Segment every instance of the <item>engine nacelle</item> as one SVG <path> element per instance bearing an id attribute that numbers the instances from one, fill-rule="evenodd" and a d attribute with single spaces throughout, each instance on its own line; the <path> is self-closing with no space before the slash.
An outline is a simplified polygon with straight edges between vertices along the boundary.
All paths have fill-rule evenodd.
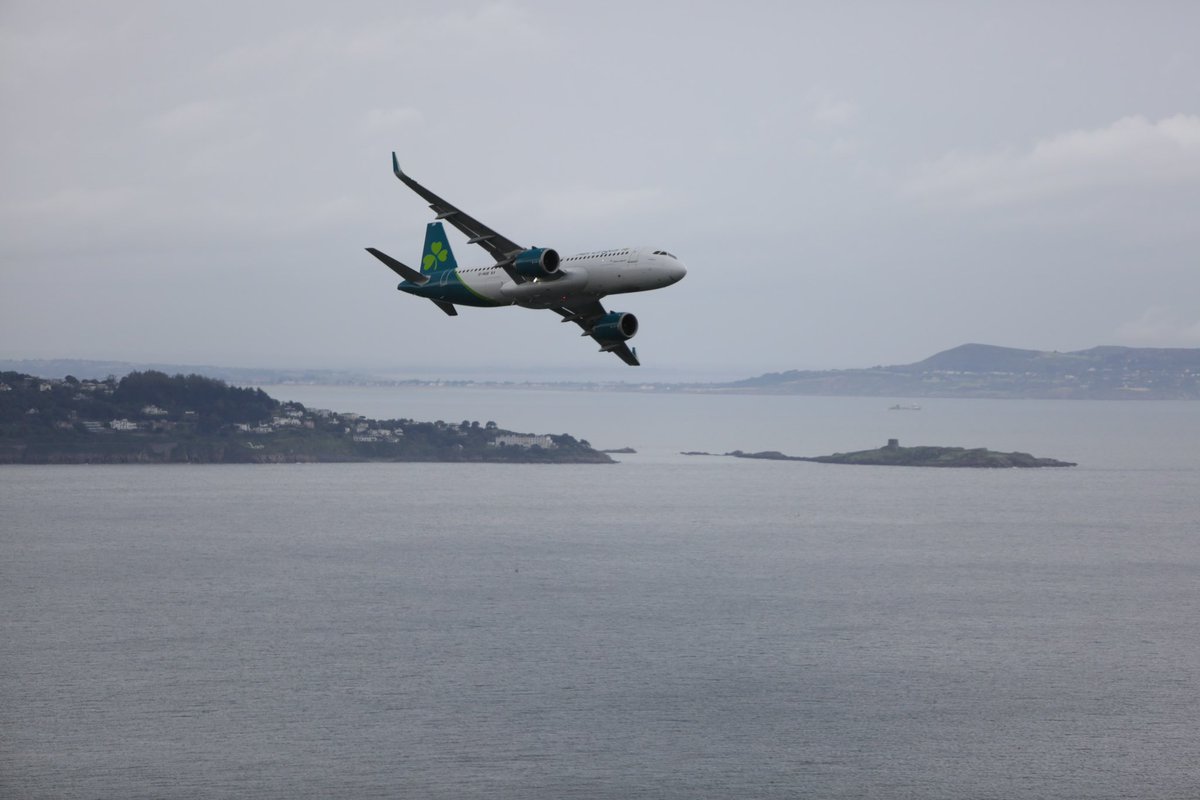
<path id="1" fill-rule="evenodd" d="M 522 252 L 515 258 L 512 266 L 519 274 L 526 278 L 550 278 L 557 277 L 560 273 L 560 257 L 554 249 L 533 247 Z"/>
<path id="2" fill-rule="evenodd" d="M 628 340 L 635 336 L 638 330 L 638 320 L 634 314 L 626 312 L 610 312 L 595 323 L 590 332 L 599 342 L 606 344 L 618 344 Z"/>

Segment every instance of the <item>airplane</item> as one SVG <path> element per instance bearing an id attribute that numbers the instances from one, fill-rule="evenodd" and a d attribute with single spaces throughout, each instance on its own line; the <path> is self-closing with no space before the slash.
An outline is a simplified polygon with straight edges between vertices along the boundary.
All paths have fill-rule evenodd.
<path id="1" fill-rule="evenodd" d="M 434 194 L 402 171 L 394 151 L 391 159 L 396 177 L 431 205 L 437 220 L 428 224 L 419 272 L 373 247 L 365 249 L 402 278 L 397 290 L 429 299 L 449 316 L 457 316 L 457 306 L 517 306 L 555 311 L 563 322 L 573 322 L 600 345 L 600 352 L 612 352 L 632 367 L 640 364 L 635 350 L 626 343 L 638 332 L 639 322 L 631 312 L 606 311 L 600 300 L 607 295 L 653 290 L 673 284 L 685 277 L 687 267 L 675 256 L 664 249 L 621 247 L 561 257 L 555 249 L 518 245 Z M 496 262 L 490 266 L 464 269 L 459 267 L 446 237 L 442 219 L 466 235 L 470 244 L 479 244 Z"/>

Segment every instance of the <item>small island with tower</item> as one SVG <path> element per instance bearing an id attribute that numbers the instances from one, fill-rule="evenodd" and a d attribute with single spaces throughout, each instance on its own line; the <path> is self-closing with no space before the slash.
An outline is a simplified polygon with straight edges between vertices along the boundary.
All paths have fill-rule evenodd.
<path id="1" fill-rule="evenodd" d="M 813 457 L 789 456 L 777 451 L 766 451 L 751 453 L 735 450 L 724 455 L 738 458 L 813 462 L 834 464 L 963 468 L 1014 468 L 1071 467 L 1077 464 L 1050 458 L 1039 458 L 1023 452 L 1000 452 L 982 448 L 930 446 L 901 447 L 898 439 L 892 438 L 885 446 L 875 449 Z M 708 455 L 705 453 L 687 453 L 697 455 Z"/>

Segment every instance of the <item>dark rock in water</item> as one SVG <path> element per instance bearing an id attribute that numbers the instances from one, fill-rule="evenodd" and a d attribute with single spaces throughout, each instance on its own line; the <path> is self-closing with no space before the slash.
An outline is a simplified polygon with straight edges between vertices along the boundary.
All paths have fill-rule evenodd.
<path id="1" fill-rule="evenodd" d="M 738 458 L 770 460 L 799 461 L 811 461 L 811 458 L 795 456 L 789 456 L 777 451 L 763 451 L 752 453 L 747 453 L 740 450 L 737 450 L 726 453 L 724 455 Z"/>
<path id="2" fill-rule="evenodd" d="M 802 461 L 839 464 L 973 468 L 1000 468 L 1069 467 L 1077 464 L 1049 458 L 1038 458 L 1023 452 L 999 452 L 981 448 L 944 447 L 934 446 L 900 447 L 897 440 L 890 440 L 887 446 L 878 449 L 813 457 L 788 456 L 776 451 L 749 453 L 735 451 L 725 454 L 734 457 L 773 460 Z"/>
<path id="3" fill-rule="evenodd" d="M 637 452 L 633 447 L 623 447 L 621 448 L 600 450 L 599 452 L 609 454 L 636 454 Z"/>

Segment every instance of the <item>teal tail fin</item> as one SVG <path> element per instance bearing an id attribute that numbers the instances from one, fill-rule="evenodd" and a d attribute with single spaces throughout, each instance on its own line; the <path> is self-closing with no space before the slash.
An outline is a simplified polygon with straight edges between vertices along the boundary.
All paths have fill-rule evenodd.
<path id="1" fill-rule="evenodd" d="M 432 222 L 427 225 L 426 237 L 421 262 L 421 273 L 425 274 L 456 269 L 457 265 L 441 222 Z"/>

